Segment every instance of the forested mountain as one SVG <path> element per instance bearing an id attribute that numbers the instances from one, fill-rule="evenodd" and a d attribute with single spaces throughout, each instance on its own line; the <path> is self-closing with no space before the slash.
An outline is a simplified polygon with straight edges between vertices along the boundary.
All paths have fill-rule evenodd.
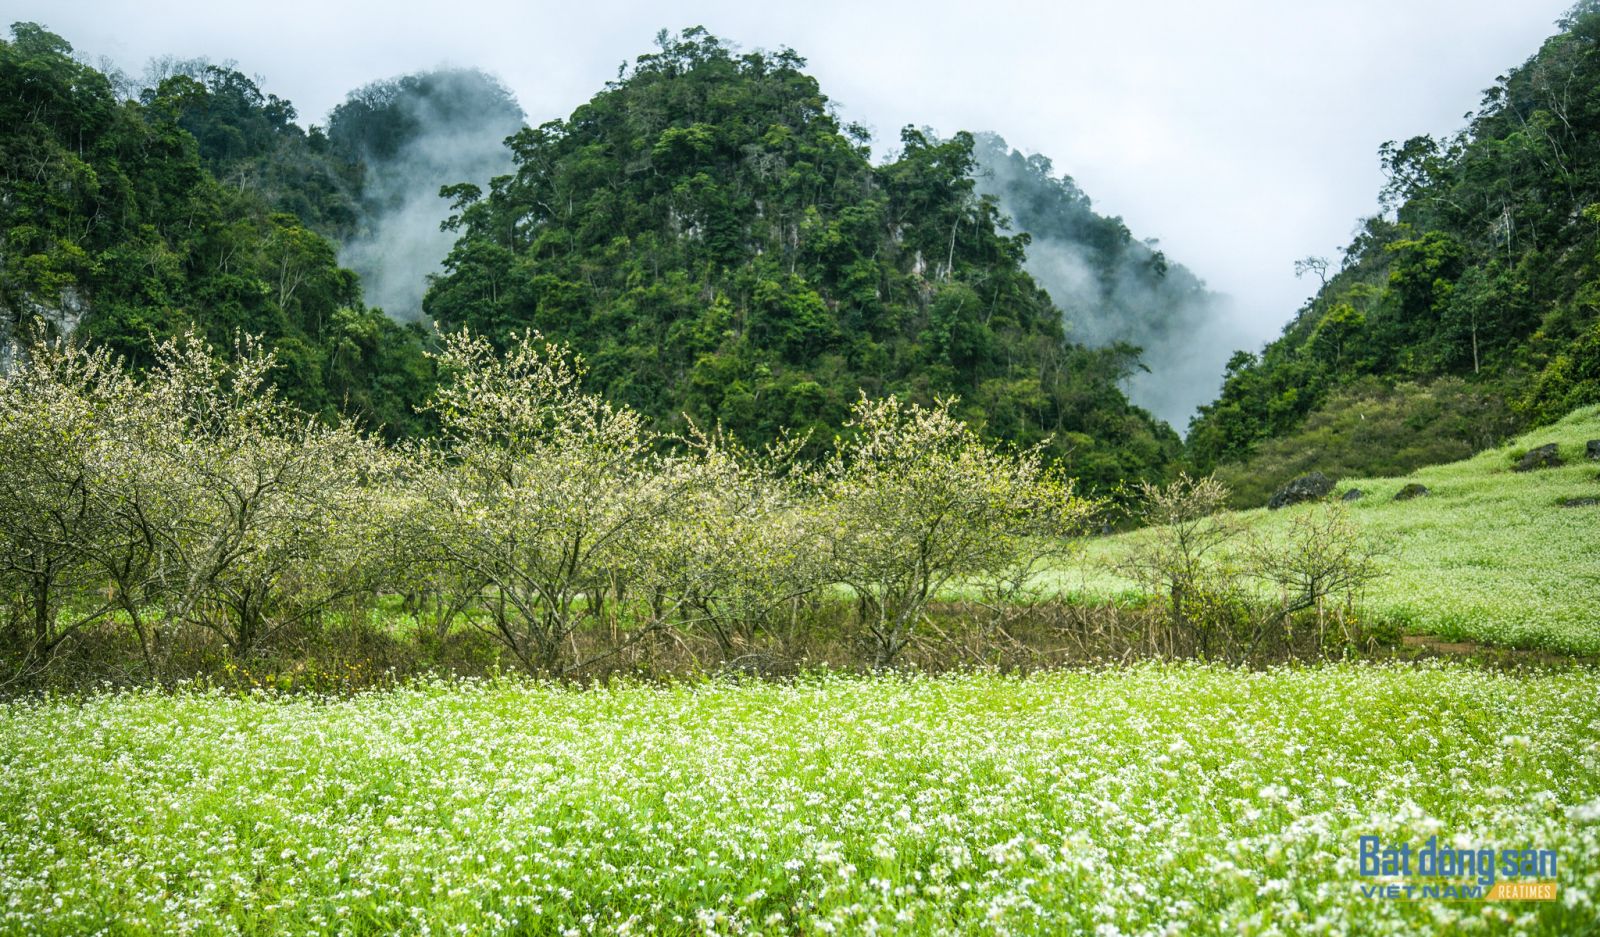
<path id="1" fill-rule="evenodd" d="M 1069 341 L 1056 306 L 1022 266 L 1027 239 L 1002 232 L 995 203 L 974 191 L 974 138 L 964 133 L 942 142 L 908 128 L 893 160 L 874 166 L 861 127 L 842 127 L 794 52 L 734 54 L 723 42 L 697 28 L 669 38 L 569 117 L 522 131 L 510 143 L 517 170 L 489 187 L 455 186 L 457 242 L 425 301 L 426 312 L 446 327 L 468 326 L 500 341 L 529 326 L 573 343 L 587 357 L 595 387 L 673 427 L 683 412 L 700 423 L 719 421 L 743 439 L 770 439 L 782 426 L 832 436 L 858 393 L 962 397 L 960 414 L 994 436 L 1028 444 L 1048 437 L 1073 472 L 1098 485 L 1163 473 L 1179 452 L 1176 434 L 1126 399 L 1117 384 L 1136 364 L 1126 348 L 1089 349 Z"/>
<path id="2" fill-rule="evenodd" d="M 406 314 L 438 245 L 433 218 L 449 210 L 454 248 L 426 299 L 426 314 L 448 329 L 467 325 L 499 341 L 530 327 L 571 342 L 587 357 L 594 386 L 670 428 L 719 421 L 746 440 L 766 440 L 783 427 L 814 432 L 818 449 L 841 427 L 857 395 L 961 396 L 960 413 L 991 436 L 1027 445 L 1047 438 L 1072 472 L 1099 486 L 1166 473 L 1182 452 L 1176 435 L 1117 389 L 1136 364 L 1126 347 L 1086 348 L 1071 341 L 1058 310 L 1021 265 L 1028 239 L 1004 233 L 995 204 L 974 190 L 974 138 L 941 141 L 908 129 L 893 160 L 873 166 L 862 129 L 842 127 L 794 52 L 736 54 L 702 29 L 669 38 L 570 117 L 497 141 L 521 125 L 521 112 L 503 87 L 478 71 L 442 71 L 379 82 L 354 92 L 322 128 L 301 129 L 292 106 L 231 66 L 169 59 L 154 63 L 150 88 L 120 94 L 108 77 L 75 59 L 67 42 L 37 26 L 20 23 L 0 49 L 0 178 L 5 247 L 0 265 L 0 344 L 40 328 L 83 335 L 144 363 L 154 343 L 194 325 L 223 348 L 240 332 L 260 333 L 279 355 L 278 381 L 292 400 L 315 413 L 350 412 L 396 436 L 429 431 L 414 407 L 432 384 L 429 326 L 399 324 L 363 302 L 363 283 Z M 384 277 L 398 269 L 418 281 L 391 291 Z M 513 171 L 480 186 L 496 158 Z M 434 193 L 444 178 L 454 209 Z"/>
<path id="3" fill-rule="evenodd" d="M 1600 401 L 1600 6 L 1591 1 L 1574 8 L 1535 56 L 1496 80 L 1464 129 L 1443 141 L 1424 136 L 1380 148 L 1388 181 L 1380 197 L 1385 212 L 1366 220 L 1319 293 L 1259 356 L 1241 352 L 1228 363 L 1223 393 L 1193 422 L 1187 443 L 1192 459 L 1202 470 L 1232 463 L 1228 471 L 1270 490 L 1270 480 L 1317 465 L 1320 451 L 1364 474 L 1359 453 L 1351 464 L 1351 435 L 1338 431 L 1340 410 L 1365 407 L 1379 394 L 1396 437 L 1366 441 L 1374 458 L 1390 460 L 1402 436 L 1434 435 L 1416 458 L 1459 457 L 1459 448 L 1482 447 L 1519 425 L 1552 420 L 1578 405 Z M 1396 396 L 1382 389 L 1410 381 L 1421 393 Z M 1459 380 L 1436 393 L 1428 387 L 1446 377 Z M 1291 449 L 1307 456 L 1285 460 Z"/>
<path id="4" fill-rule="evenodd" d="M 331 417 L 344 411 L 397 437 L 430 431 L 416 407 L 433 383 L 431 324 L 396 322 L 419 314 L 502 341 L 529 327 L 570 342 L 586 357 L 595 387 L 673 430 L 688 417 L 757 442 L 786 427 L 829 439 L 859 393 L 961 398 L 960 413 L 991 436 L 1028 444 L 1047 438 L 1072 471 L 1099 487 L 1167 473 L 1185 456 L 1175 433 L 1123 394 L 1170 418 L 1181 418 L 1211 364 L 1204 350 L 1229 339 L 1219 297 L 1116 219 L 1099 216 L 1072 180 L 992 135 L 940 138 L 908 128 L 887 160 L 873 164 L 864 129 L 842 125 L 793 51 L 739 53 L 699 28 L 668 36 L 568 118 L 528 129 L 511 94 L 483 72 L 450 69 L 376 82 L 352 93 L 321 128 L 302 129 L 293 107 L 230 65 L 169 59 L 156 62 L 142 91 L 80 62 L 66 41 L 33 24 L 17 24 L 0 49 L 0 359 L 15 340 L 40 329 L 87 336 L 143 364 L 155 342 L 193 326 L 224 348 L 241 332 L 261 334 L 278 353 L 278 383 L 299 406 Z M 1365 220 L 1339 263 L 1309 262 L 1327 281 L 1271 345 L 1227 361 L 1221 394 L 1192 421 L 1186 456 L 1192 468 L 1220 471 L 1251 501 L 1288 475 L 1315 468 L 1371 474 L 1464 455 L 1526 424 L 1600 398 L 1600 4 L 1576 7 L 1534 57 L 1499 79 L 1459 134 L 1384 145 L 1383 213 Z M 423 299 L 424 274 L 448 248 L 446 263 Z"/>
<path id="5" fill-rule="evenodd" d="M 232 69 L 180 62 L 136 100 L 120 98 L 105 74 L 74 60 L 69 43 L 33 24 L 17 24 L 0 50 L 0 348 L 38 329 L 74 333 L 110 346 L 138 365 L 148 362 L 155 343 L 193 326 L 222 348 L 241 332 L 261 335 L 277 352 L 279 385 L 292 400 L 313 413 L 349 412 L 394 434 L 413 433 L 425 428 L 415 410 L 431 382 L 422 329 L 402 326 L 362 304 L 358 278 L 338 266 L 330 238 L 355 222 L 354 203 L 338 159 L 326 158 L 327 139 L 293 124 L 294 110 Z"/>
<path id="6" fill-rule="evenodd" d="M 976 137 L 977 191 L 995 198 L 1013 230 L 1029 235 L 1025 267 L 1064 312 L 1070 340 L 1096 348 L 1125 344 L 1140 348 L 1140 365 L 1125 384 L 1133 401 L 1176 426 L 1185 426 L 1198 405 L 1214 398 L 1220 387 L 1223 364 L 1244 338 L 1228 311 L 1227 298 L 1208 291 L 1203 282 L 1183 265 L 1170 261 L 1154 242 L 1136 239 L 1121 218 L 1098 215 L 1089 196 L 1068 176 L 1057 176 L 1049 158 L 1013 151 L 1000 135 L 987 132 Z"/>

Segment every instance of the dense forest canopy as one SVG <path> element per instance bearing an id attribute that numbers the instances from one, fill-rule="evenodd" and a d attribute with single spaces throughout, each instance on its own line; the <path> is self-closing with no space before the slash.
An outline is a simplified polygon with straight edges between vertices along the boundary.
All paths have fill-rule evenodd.
<path id="1" fill-rule="evenodd" d="M 430 381 L 422 329 L 403 327 L 363 305 L 356 275 L 339 267 L 328 236 L 352 221 L 351 206 L 335 162 L 319 159 L 327 139 L 293 124 L 294 109 L 234 70 L 202 64 L 181 64 L 134 100 L 122 99 L 104 74 L 75 60 L 68 42 L 32 24 L 16 24 L 0 53 L 0 228 L 4 233 L 0 280 L 0 346 L 42 329 L 80 335 L 146 366 L 157 344 L 194 326 L 220 347 L 231 347 L 236 333 L 261 335 L 277 352 L 279 386 L 296 404 L 313 413 L 348 412 L 397 434 L 423 429 L 415 410 Z"/>
<path id="2" fill-rule="evenodd" d="M 447 327 L 467 326 L 499 339 L 530 326 L 572 342 L 588 359 L 597 387 L 672 427 L 683 412 L 702 424 L 719 421 L 743 439 L 769 439 L 785 426 L 826 437 L 842 423 L 856 395 L 961 396 L 961 415 L 992 435 L 1027 445 L 1046 438 L 1076 473 L 1105 486 L 1127 477 L 1160 474 L 1178 453 L 1175 433 L 1126 401 L 1118 385 L 1137 360 L 1126 348 L 1087 349 L 1069 342 L 1058 309 L 1021 266 L 1028 240 L 1003 233 L 996 205 L 974 191 L 974 138 L 962 133 L 945 142 L 908 128 L 893 159 L 874 166 L 862 128 L 842 126 L 794 51 L 737 53 L 702 29 L 671 36 L 568 118 L 525 130 L 510 141 L 517 169 L 489 188 L 454 187 L 460 238 L 425 301 L 428 314 Z"/>
<path id="3" fill-rule="evenodd" d="M 230 66 L 164 59 L 153 70 L 154 84 L 129 100 L 43 28 L 22 23 L 3 47 L 3 86 L 11 127 L 3 153 L 7 242 L 0 299 L 11 336 L 42 327 L 82 335 L 146 363 L 155 344 L 194 324 L 220 348 L 238 331 L 261 335 L 277 352 L 278 380 L 289 399 L 315 413 L 348 412 L 397 436 L 429 431 L 416 406 L 432 383 L 427 327 L 401 325 L 366 304 L 385 264 L 425 272 L 426 263 L 394 263 L 409 247 L 371 238 L 379 229 L 420 231 L 407 206 L 451 205 L 448 265 L 427 294 L 426 314 L 447 329 L 469 326 L 498 341 L 528 326 L 574 344 L 607 396 L 638 408 L 665 430 L 718 422 L 746 441 L 770 440 L 783 427 L 813 432 L 819 453 L 862 392 L 921 400 L 960 396 L 959 413 L 991 437 L 1028 445 L 1047 439 L 1073 472 L 1100 486 L 1167 472 L 1182 450 L 1174 432 L 1126 399 L 1117 384 L 1137 366 L 1129 348 L 1088 349 L 1070 341 L 1059 311 L 1022 266 L 1028 238 L 1006 234 L 994 202 L 974 191 L 974 139 L 965 133 L 945 141 L 908 129 L 893 160 L 874 166 L 861 128 L 843 127 L 795 52 L 740 54 L 699 28 L 669 38 L 567 119 L 520 130 L 500 149 L 465 141 L 468 130 L 490 140 L 521 126 L 521 112 L 503 87 L 478 71 L 441 71 L 376 83 L 353 93 L 323 128 L 300 129 L 293 106 Z M 468 155 L 494 150 L 512 171 L 480 185 L 492 167 L 451 153 L 452 137 Z M 446 204 L 427 194 L 444 173 Z"/>
<path id="4" fill-rule="evenodd" d="M 1366 379 L 1424 383 L 1451 376 L 1465 381 L 1471 393 L 1450 392 L 1463 426 L 1486 423 L 1508 407 L 1518 417 L 1511 425 L 1553 420 L 1576 406 L 1600 401 L 1600 5 L 1586 1 L 1561 20 L 1559 32 L 1523 65 L 1499 77 L 1463 130 L 1441 141 L 1425 135 L 1383 146 L 1379 152 L 1389 179 L 1380 196 L 1385 212 L 1365 220 L 1324 286 L 1261 354 L 1238 353 L 1228 364 L 1223 392 L 1193 423 L 1188 440 L 1190 457 L 1202 470 L 1233 461 L 1252 473 L 1250 458 L 1266 440 L 1293 437 L 1319 407 L 1346 407 L 1361 396 L 1345 390 Z M 1341 438 L 1318 433 L 1301 437 L 1304 449 L 1339 447 Z M 1423 413 L 1442 398 L 1426 394 Z M 1423 417 L 1412 431 L 1431 429 Z"/>

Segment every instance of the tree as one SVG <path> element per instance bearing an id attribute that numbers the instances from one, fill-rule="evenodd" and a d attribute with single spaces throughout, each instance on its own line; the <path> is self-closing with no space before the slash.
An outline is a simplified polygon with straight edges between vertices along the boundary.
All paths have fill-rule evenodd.
<path id="1" fill-rule="evenodd" d="M 1318 323 L 1309 343 L 1310 349 L 1329 366 L 1332 371 L 1338 372 L 1345 366 L 1352 347 L 1360 345 L 1367 324 L 1365 315 L 1349 303 L 1338 303 Z"/>
<path id="2" fill-rule="evenodd" d="M 1326 287 L 1329 262 L 1326 257 L 1309 255 L 1294 262 L 1294 272 L 1297 279 L 1308 273 L 1318 276 L 1320 286 Z"/>
<path id="3" fill-rule="evenodd" d="M 888 667 L 910 642 L 932 599 L 959 580 L 989 578 L 1062 548 L 1064 539 L 1082 533 L 1098 505 L 1075 494 L 1072 483 L 1044 466 L 1039 448 L 1012 453 L 992 447 L 950 412 L 956 401 L 942 399 L 929 409 L 891 397 L 875 402 L 863 396 L 852 412 L 849 435 L 839 437 L 832 458 L 819 470 L 816 481 L 829 576 L 853 591 L 877 667 Z"/>
<path id="4" fill-rule="evenodd" d="M 106 477 L 113 441 L 109 427 L 117 410 L 129 403 L 129 385 L 116 360 L 105 350 L 91 352 L 65 344 L 38 341 L 27 348 L 14 370 L 0 374 L 0 590 L 24 666 L 47 661 L 58 646 L 84 627 L 103 619 L 115 604 L 99 591 L 93 559 L 115 537 L 111 488 Z"/>
<path id="5" fill-rule="evenodd" d="M 467 580 L 482 583 L 490 630 L 529 671 L 560 674 L 580 664 L 566 646 L 584 620 L 603 620 L 608 596 L 622 603 L 642 591 L 651 628 L 663 625 L 670 610 L 660 607 L 647 560 L 651 544 L 661 535 L 685 480 L 677 462 L 653 454 L 654 438 L 635 411 L 613 405 L 580 389 L 583 366 L 567 348 L 531 332 L 520 335 L 502 359 L 485 339 L 465 330 L 446 337 L 438 359 L 445 376 L 431 405 L 443 430 L 442 444 L 425 453 L 420 473 L 442 552 Z"/>
<path id="6" fill-rule="evenodd" d="M 162 590 L 166 620 L 199 626 L 217 634 L 236 657 L 244 658 L 280 630 L 318 615 L 338 598 L 372 587 L 368 575 L 377 548 L 366 520 L 373 515 L 366 502 L 388 466 L 382 450 L 345 421 L 330 427 L 291 408 L 278 397 L 268 378 L 276 361 L 254 338 L 241 338 L 230 360 L 220 362 L 210 346 L 192 334 L 160 346 L 140 403 L 148 417 L 140 423 L 141 470 L 163 479 L 184 496 L 167 500 L 170 513 L 151 519 L 166 570 Z"/>

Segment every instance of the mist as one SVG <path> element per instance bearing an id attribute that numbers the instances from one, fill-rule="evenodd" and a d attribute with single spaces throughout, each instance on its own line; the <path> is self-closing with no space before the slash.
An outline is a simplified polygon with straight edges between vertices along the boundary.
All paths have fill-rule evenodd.
<path id="1" fill-rule="evenodd" d="M 399 320 L 420 320 L 429 275 L 438 272 L 457 235 L 439 228 L 448 213 L 448 203 L 438 195 L 441 186 L 464 182 L 486 187 L 492 177 L 510 172 L 514 166 L 504 140 L 524 126 L 524 114 L 512 95 L 496 78 L 476 69 L 443 69 L 370 84 L 352 93 L 330 115 L 328 133 L 333 144 L 365 166 L 358 231 L 341 245 L 339 262 L 360 275 L 366 302 Z"/>
<path id="2" fill-rule="evenodd" d="M 1124 389 L 1133 401 L 1183 433 L 1197 407 L 1217 397 L 1225 364 L 1234 351 L 1259 344 L 1252 329 L 1229 297 L 1206 289 L 1205 283 L 1186 268 L 1163 255 L 1157 242 L 1137 240 L 1120 219 L 1095 215 L 1090 198 L 1066 175 L 1057 176 L 1049 159 L 1011 149 L 999 135 L 989 133 L 977 135 L 975 183 L 978 193 L 995 197 L 1012 230 L 1030 235 L 1024 266 L 1060 309 L 1070 338 L 1095 348 L 1122 342 L 1140 347 L 1142 368 L 1126 380 Z"/>

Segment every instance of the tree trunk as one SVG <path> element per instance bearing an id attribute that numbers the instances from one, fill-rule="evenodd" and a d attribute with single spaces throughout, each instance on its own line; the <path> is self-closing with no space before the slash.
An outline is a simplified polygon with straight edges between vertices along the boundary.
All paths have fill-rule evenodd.
<path id="1" fill-rule="evenodd" d="M 36 648 L 45 654 L 51 651 L 51 619 L 50 596 L 52 578 L 48 574 L 35 579 L 32 613 Z"/>

